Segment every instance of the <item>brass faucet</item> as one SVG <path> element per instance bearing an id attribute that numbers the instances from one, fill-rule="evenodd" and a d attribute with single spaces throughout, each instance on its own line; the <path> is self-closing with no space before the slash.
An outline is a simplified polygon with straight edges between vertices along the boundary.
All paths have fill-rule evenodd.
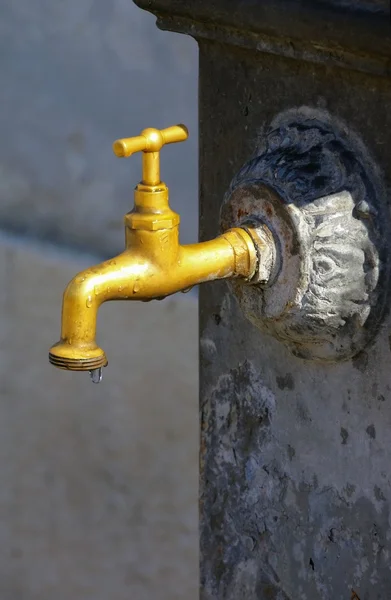
<path id="1" fill-rule="evenodd" d="M 147 128 L 137 137 L 120 139 L 114 142 L 113 150 L 117 157 L 128 157 L 137 152 L 142 151 L 142 180 L 135 188 L 133 210 L 124 216 L 126 249 L 115 257 L 76 275 L 66 288 L 63 297 L 61 339 L 50 349 L 49 356 L 50 363 L 59 368 L 75 371 L 89 371 L 94 382 L 101 381 L 102 368 L 108 364 L 105 352 L 96 344 L 96 323 L 99 306 L 104 302 L 112 300 L 140 300 L 161 299 L 169 295 L 203 282 L 227 278 L 242 278 L 249 283 L 256 278 L 264 238 L 257 227 L 239 227 L 231 229 L 210 241 L 188 245 L 179 245 L 179 215 L 170 209 L 168 188 L 160 179 L 160 151 L 165 144 L 183 141 L 189 136 L 185 125 L 176 125 L 163 130 Z"/>

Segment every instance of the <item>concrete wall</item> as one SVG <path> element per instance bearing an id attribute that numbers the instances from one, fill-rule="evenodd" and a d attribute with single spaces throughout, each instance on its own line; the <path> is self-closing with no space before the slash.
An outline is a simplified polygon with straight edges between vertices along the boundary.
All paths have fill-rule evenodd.
<path id="1" fill-rule="evenodd" d="M 47 361 L 48 348 L 59 336 L 61 295 L 66 282 L 79 270 L 123 248 L 122 216 L 132 205 L 132 189 L 140 177 L 140 159 L 121 161 L 112 156 L 111 142 L 119 136 L 136 134 L 146 126 L 164 127 L 179 121 L 188 124 L 193 138 L 180 148 L 168 147 L 163 155 L 163 176 L 171 191 L 172 205 L 182 214 L 183 241 L 193 241 L 197 236 L 196 163 L 197 48 L 190 38 L 158 31 L 153 17 L 134 6 L 131 0 L 96 1 L 25 0 L 15 3 L 8 0 L 0 6 L 0 59 L 2 78 L 0 97 L 0 227 L 5 233 L 0 236 L 1 303 L 0 398 L 0 600 L 129 600 L 170 600 L 197 597 L 198 581 L 197 489 L 198 477 L 198 439 L 197 300 L 182 296 L 146 305 L 116 302 L 101 309 L 98 338 L 107 351 L 110 363 L 101 386 L 92 386 L 87 375 L 63 373 L 52 368 Z M 90 252 L 89 256 L 57 250 L 55 245 Z"/>

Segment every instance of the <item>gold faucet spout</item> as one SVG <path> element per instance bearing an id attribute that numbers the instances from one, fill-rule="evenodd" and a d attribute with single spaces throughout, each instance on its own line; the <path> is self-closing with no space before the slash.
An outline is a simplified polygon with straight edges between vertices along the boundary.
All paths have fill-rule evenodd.
<path id="1" fill-rule="evenodd" d="M 255 271 L 257 263 L 257 253 L 251 236 L 242 227 L 228 231 L 211 241 L 183 246 L 178 245 L 174 254 L 170 238 L 176 236 L 172 230 L 152 233 L 148 250 L 143 254 L 138 251 L 135 244 L 116 257 L 77 274 L 65 290 L 63 298 L 61 340 L 50 349 L 49 360 L 53 365 L 63 369 L 81 371 L 90 371 L 107 365 L 106 353 L 96 344 L 96 328 L 98 309 L 103 302 L 118 300 L 139 300 L 143 301 L 162 298 L 206 281 L 235 277 L 251 278 Z M 168 247 L 166 252 L 162 251 L 162 238 Z"/>
<path id="2" fill-rule="evenodd" d="M 90 268 L 76 275 L 67 286 L 64 292 L 63 299 L 60 341 L 50 349 L 49 360 L 53 365 L 63 369 L 74 370 L 93 370 L 107 365 L 107 359 L 105 353 L 96 343 L 96 326 L 98 310 L 102 303 L 109 300 L 130 298 L 137 288 L 137 282 L 140 276 L 147 272 L 151 273 L 150 265 L 137 259 L 131 262 L 127 252 L 117 257 Z"/>

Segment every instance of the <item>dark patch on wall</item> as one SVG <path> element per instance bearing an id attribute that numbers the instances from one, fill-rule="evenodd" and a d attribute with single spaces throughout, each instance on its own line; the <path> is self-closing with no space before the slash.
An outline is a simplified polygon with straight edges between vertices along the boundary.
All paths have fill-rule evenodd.
<path id="1" fill-rule="evenodd" d="M 368 364 L 368 355 L 364 350 L 357 355 L 353 358 L 352 362 L 353 366 L 361 372 L 366 372 Z"/>
<path id="2" fill-rule="evenodd" d="M 379 501 L 386 501 L 386 498 L 383 492 L 379 486 L 375 485 L 374 488 L 374 492 L 375 498 Z"/>
<path id="3" fill-rule="evenodd" d="M 276 380 L 278 387 L 282 390 L 286 389 L 293 390 L 295 386 L 295 385 L 293 377 L 291 373 L 288 373 L 284 376 L 278 376 L 277 375 Z"/>
<path id="4" fill-rule="evenodd" d="M 341 437 L 342 441 L 341 443 L 346 446 L 349 435 L 348 431 L 345 428 L 341 427 L 340 432 Z"/>
<path id="5" fill-rule="evenodd" d="M 304 403 L 299 401 L 297 404 L 297 413 L 298 419 L 304 423 L 306 422 L 310 422 L 312 420 L 309 411 L 307 407 Z"/>
<path id="6" fill-rule="evenodd" d="M 216 313 L 214 314 L 213 315 L 214 320 L 217 326 L 218 325 L 220 324 L 222 319 L 220 315 L 218 313 Z"/>
<path id="7" fill-rule="evenodd" d="M 296 452 L 294 448 L 290 445 L 288 445 L 287 450 L 289 458 L 292 461 L 296 454 Z"/>
<path id="8" fill-rule="evenodd" d="M 349 498 L 354 494 L 354 493 L 356 489 L 356 486 L 353 484 L 347 483 L 344 490 L 348 499 Z"/>

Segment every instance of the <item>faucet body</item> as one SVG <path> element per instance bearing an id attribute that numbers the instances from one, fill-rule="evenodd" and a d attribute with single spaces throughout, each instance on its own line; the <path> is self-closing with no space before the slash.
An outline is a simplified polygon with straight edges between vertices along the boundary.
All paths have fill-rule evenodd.
<path id="1" fill-rule="evenodd" d="M 143 147 L 143 179 L 135 190 L 134 209 L 125 216 L 125 251 L 115 257 L 76 275 L 66 288 L 63 296 L 61 340 L 50 349 L 49 360 L 55 367 L 78 371 L 93 371 L 107 365 L 106 355 L 96 342 L 96 325 L 99 306 L 104 302 L 114 300 L 138 300 L 145 301 L 162 298 L 200 283 L 220 279 L 238 277 L 250 281 L 255 275 L 259 259 L 259 249 L 260 241 L 254 229 L 239 227 L 231 229 L 210 241 L 188 245 L 179 245 L 179 215 L 171 210 L 168 200 L 168 187 L 160 181 L 159 166 L 159 150 L 164 143 L 186 139 L 187 131 L 182 125 L 161 132 L 153 129 L 144 130 L 140 137 L 116 141 L 113 149 L 118 156 L 127 156 Z"/>
<path id="2" fill-rule="evenodd" d="M 162 229 L 157 231 L 127 230 L 126 236 L 127 244 L 126 250 L 118 256 L 86 270 L 76 275 L 66 288 L 63 296 L 61 340 L 50 349 L 49 359 L 52 364 L 60 368 L 72 370 L 91 370 L 107 365 L 107 359 L 104 352 L 96 343 L 96 326 L 98 309 L 103 302 L 114 300 L 138 300 L 145 301 L 162 298 L 200 283 L 213 280 L 234 277 L 250 278 L 255 271 L 257 262 L 257 255 L 254 243 L 249 233 L 243 228 L 232 229 L 213 240 L 201 243 L 182 246 L 178 243 L 178 225 L 170 229 Z"/>

